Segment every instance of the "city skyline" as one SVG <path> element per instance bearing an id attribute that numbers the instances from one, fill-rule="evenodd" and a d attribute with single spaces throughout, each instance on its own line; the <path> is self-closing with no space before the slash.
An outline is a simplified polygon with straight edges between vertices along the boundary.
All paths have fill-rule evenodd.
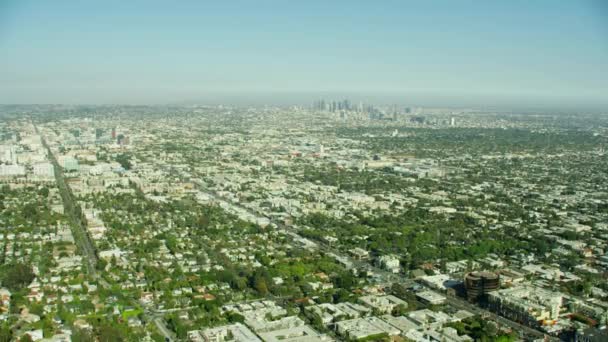
<path id="1" fill-rule="evenodd" d="M 0 4 L 0 45 L 4 52 L 0 57 L 0 103 L 132 104 L 161 103 L 307 104 L 319 97 L 349 98 L 377 103 L 441 106 L 531 107 L 602 109 L 608 105 L 604 95 L 607 91 L 608 61 L 607 29 L 604 19 L 607 7 L 598 1 L 528 2 L 491 3 L 472 1 L 461 5 L 439 0 L 423 4 L 410 2 L 384 2 L 380 4 L 354 4 L 350 2 L 291 4 L 269 1 L 259 3 L 241 2 L 226 4 L 188 1 L 170 5 L 158 2 L 102 3 L 11 1 Z"/>
<path id="2" fill-rule="evenodd" d="M 79 342 L 83 341 L 192 342 L 478 342 L 607 342 L 608 338 L 608 23 L 608 1 L 600 0 L 483 0 L 283 1 L 135 0 L 80 1 L 0 0 L 0 341 Z"/>

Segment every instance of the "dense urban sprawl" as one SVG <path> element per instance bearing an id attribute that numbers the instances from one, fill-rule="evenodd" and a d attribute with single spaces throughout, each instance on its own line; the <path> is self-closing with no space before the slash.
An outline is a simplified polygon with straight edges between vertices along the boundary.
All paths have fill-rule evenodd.
<path id="1" fill-rule="evenodd" d="M 120 341 L 474 341 L 557 340 L 606 341 L 608 317 L 608 159 L 608 117 L 600 115 L 491 112 L 465 109 L 381 107 L 321 100 L 309 107 L 149 106 L 0 106 L 0 341 Z"/>

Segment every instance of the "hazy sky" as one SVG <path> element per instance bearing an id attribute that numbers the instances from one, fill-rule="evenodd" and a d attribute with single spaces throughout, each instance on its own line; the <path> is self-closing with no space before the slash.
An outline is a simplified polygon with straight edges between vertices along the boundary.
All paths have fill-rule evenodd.
<path id="1" fill-rule="evenodd" d="M 356 1 L 303 0 L 265 1 L 170 1 L 0 0 L 0 103 L 169 103 L 237 100 L 246 102 L 284 100 L 306 103 L 323 94 L 337 94 L 403 103 L 471 105 L 513 104 L 550 105 L 608 105 L 608 2 L 579 0 L 429 1 Z"/>

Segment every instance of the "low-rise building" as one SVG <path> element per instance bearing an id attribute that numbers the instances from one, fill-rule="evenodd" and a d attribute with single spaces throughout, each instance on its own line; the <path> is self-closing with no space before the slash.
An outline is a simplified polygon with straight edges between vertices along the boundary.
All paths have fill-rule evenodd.
<path id="1" fill-rule="evenodd" d="M 509 319 L 524 323 L 530 326 L 538 326 L 549 323 L 554 322 L 558 319 L 562 304 L 562 294 L 554 292 L 530 285 L 526 284 L 520 286 L 501 290 L 489 293 L 488 297 L 490 309 Z"/>
<path id="2" fill-rule="evenodd" d="M 393 273 L 398 273 L 400 269 L 400 262 L 398 258 L 396 256 L 392 255 L 382 255 L 378 260 L 379 265 L 384 269 L 385 269 Z"/>
<path id="3" fill-rule="evenodd" d="M 380 319 L 376 317 L 367 317 L 365 318 L 359 318 L 351 320 L 343 321 L 336 323 L 336 330 L 338 334 L 346 338 L 356 340 L 376 335 L 385 334 L 392 336 L 400 335 L 400 330 Z"/>
<path id="4" fill-rule="evenodd" d="M 188 332 L 188 337 L 191 342 L 222 342 L 226 341 L 243 342 L 261 342 L 261 340 L 250 330 L 244 325 L 236 322 L 235 324 L 206 329 L 207 330 L 194 330 Z"/>
<path id="5" fill-rule="evenodd" d="M 429 290 L 424 290 L 416 293 L 416 297 L 418 298 L 422 301 L 432 305 L 440 305 L 445 303 L 446 299 L 446 297 L 436 292 Z"/>
<path id="6" fill-rule="evenodd" d="M 400 305 L 407 307 L 407 302 L 404 301 L 392 295 L 386 295 L 382 296 L 374 295 L 367 296 L 359 297 L 359 301 L 368 307 L 381 313 L 388 313 L 392 312 L 394 308 Z"/>

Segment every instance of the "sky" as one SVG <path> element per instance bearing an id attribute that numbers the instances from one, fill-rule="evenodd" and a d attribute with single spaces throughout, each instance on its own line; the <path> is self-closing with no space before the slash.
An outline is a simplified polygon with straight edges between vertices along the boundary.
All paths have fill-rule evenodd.
<path id="1" fill-rule="evenodd" d="M 385 1 L 381 0 L 231 1 L 174 1 L 0 0 L 0 103 L 133 104 L 234 102 L 239 103 L 310 103 L 317 98 L 348 97 L 352 99 L 411 105 L 500 106 L 608 107 L 608 2 L 600 0 L 535 0 L 475 1 L 471 0 Z"/>

